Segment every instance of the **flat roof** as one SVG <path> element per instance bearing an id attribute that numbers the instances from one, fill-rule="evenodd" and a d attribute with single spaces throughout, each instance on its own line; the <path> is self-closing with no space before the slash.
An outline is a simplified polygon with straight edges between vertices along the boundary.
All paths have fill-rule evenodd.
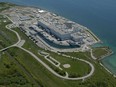
<path id="1" fill-rule="evenodd" d="M 51 25 L 44 21 L 40 20 L 39 22 L 43 24 L 52 30 L 53 30 L 63 35 L 64 34 L 69 34 L 73 31 L 69 31 L 69 29 L 59 29 L 54 26 Z"/>

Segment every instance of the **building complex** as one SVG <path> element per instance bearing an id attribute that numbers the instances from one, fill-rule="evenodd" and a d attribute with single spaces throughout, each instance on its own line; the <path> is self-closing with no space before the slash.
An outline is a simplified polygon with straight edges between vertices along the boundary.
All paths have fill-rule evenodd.
<path id="1" fill-rule="evenodd" d="M 27 36 L 33 39 L 34 42 L 38 44 L 38 46 L 46 48 L 46 45 L 48 48 L 52 48 L 56 49 L 55 47 L 49 46 L 49 42 L 54 43 L 52 44 L 60 45 L 65 47 L 65 46 L 69 47 L 69 46 L 73 47 L 72 46 L 76 47 L 77 45 L 77 48 L 86 47 L 89 45 L 91 45 L 96 43 L 100 41 L 90 30 L 83 26 L 79 24 L 62 17 L 56 14 L 43 10 L 37 8 L 27 7 L 22 7 L 16 6 L 14 7 L 4 11 L 3 13 L 18 27 L 20 27 L 21 30 L 24 31 Z M 46 39 L 48 41 L 43 41 Z M 44 47 L 43 45 L 42 43 L 44 43 Z M 46 42 L 49 41 L 48 43 Z"/>

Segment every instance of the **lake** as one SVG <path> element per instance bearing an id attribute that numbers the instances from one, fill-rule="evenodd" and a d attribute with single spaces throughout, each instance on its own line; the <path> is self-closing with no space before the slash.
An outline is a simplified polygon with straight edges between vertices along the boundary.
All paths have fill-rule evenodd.
<path id="1" fill-rule="evenodd" d="M 15 4 L 31 6 L 43 8 L 44 9 L 58 14 L 62 16 L 78 23 L 87 27 L 92 31 L 104 42 L 103 45 L 108 46 L 114 51 L 114 53 L 113 55 L 102 60 L 103 64 L 113 73 L 116 74 L 116 0 L 27 0 L 0 0 L 1 1 L 15 3 Z"/>

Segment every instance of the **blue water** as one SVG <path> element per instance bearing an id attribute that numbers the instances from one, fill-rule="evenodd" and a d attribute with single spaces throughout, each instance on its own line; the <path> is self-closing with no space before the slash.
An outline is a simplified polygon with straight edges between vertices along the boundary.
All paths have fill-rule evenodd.
<path id="1" fill-rule="evenodd" d="M 109 46 L 114 52 L 115 53 L 111 56 L 106 58 L 102 61 L 105 65 L 107 67 L 114 73 L 116 74 L 116 41 L 116 0 L 0 0 L 1 1 L 5 1 L 22 5 L 26 5 L 38 7 L 45 9 L 58 14 L 67 18 L 71 20 L 79 23 L 91 29 L 104 43 L 104 45 Z"/>

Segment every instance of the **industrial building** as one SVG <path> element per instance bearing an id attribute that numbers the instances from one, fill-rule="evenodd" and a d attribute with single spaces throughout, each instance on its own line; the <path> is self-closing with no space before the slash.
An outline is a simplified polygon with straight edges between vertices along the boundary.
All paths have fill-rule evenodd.
<path id="1" fill-rule="evenodd" d="M 43 23 L 39 21 L 38 23 L 38 27 L 40 27 L 48 33 L 52 35 L 54 35 L 54 37 L 55 37 L 59 40 L 63 40 L 61 41 L 66 40 L 71 40 L 75 42 L 77 42 L 81 44 L 84 43 L 83 40 L 83 36 L 79 35 L 78 32 L 79 32 L 77 28 L 77 31 L 76 29 L 71 31 L 64 30 L 64 31 L 56 28 L 56 27 L 51 26 L 47 25 L 45 25 L 46 23 L 45 22 Z M 70 26 L 70 28 L 71 28 L 71 27 Z M 76 33 L 75 34 L 75 32 L 76 32 Z"/>
<path id="2" fill-rule="evenodd" d="M 14 22 L 12 23 L 16 24 L 16 26 L 20 27 L 21 30 L 28 36 L 34 38 L 34 40 L 38 41 L 38 43 L 41 38 L 42 39 L 41 37 L 42 36 L 43 37 L 52 42 L 58 45 L 68 46 L 72 45 L 76 46 L 91 45 L 95 43 L 96 43 L 93 36 L 87 30 L 87 28 L 79 24 L 62 17 L 58 15 L 44 10 L 33 8 L 25 7 L 27 8 L 22 8 L 16 7 L 18 8 L 12 9 L 12 8 L 7 12 L 4 13 Z M 44 40 L 41 40 L 42 42 L 43 44 L 44 42 Z M 39 38 L 39 40 L 38 40 L 38 36 Z M 9 14 L 10 11 L 10 16 Z M 40 36 L 39 35 L 41 34 L 41 36 Z"/>

